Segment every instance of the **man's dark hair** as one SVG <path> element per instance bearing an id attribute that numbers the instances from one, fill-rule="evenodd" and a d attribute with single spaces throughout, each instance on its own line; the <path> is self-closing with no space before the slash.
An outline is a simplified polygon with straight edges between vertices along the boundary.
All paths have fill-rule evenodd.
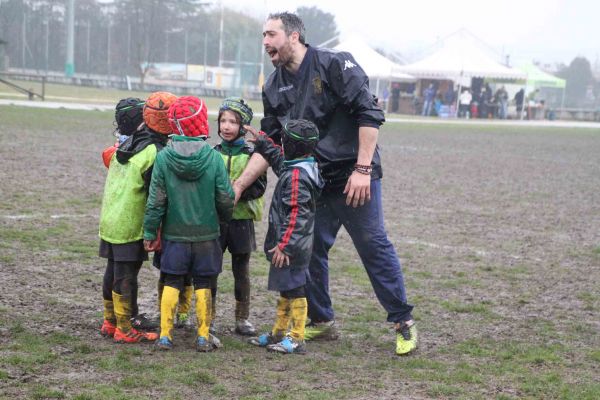
<path id="1" fill-rule="evenodd" d="M 280 19 L 284 27 L 284 30 L 287 36 L 291 35 L 294 31 L 299 33 L 299 41 L 301 44 L 305 44 L 305 28 L 302 19 L 297 15 L 293 13 L 287 12 L 281 12 L 279 13 L 272 13 L 268 16 L 267 20 L 275 20 Z"/>

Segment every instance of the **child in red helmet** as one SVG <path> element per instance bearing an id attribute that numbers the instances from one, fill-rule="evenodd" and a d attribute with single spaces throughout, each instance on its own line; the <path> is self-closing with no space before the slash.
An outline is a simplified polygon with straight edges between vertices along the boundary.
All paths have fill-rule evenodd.
<path id="1" fill-rule="evenodd" d="M 144 244 L 147 249 L 155 248 L 157 239 L 161 241 L 161 253 L 160 268 L 165 277 L 161 303 L 161 328 L 160 337 L 156 344 L 159 349 L 170 350 L 173 346 L 173 333 L 175 313 L 180 293 L 184 288 L 185 276 L 191 273 L 195 291 L 197 327 L 196 350 L 203 352 L 212 351 L 220 344 L 209 332 L 211 317 L 211 299 L 210 280 L 221 271 L 222 253 L 219 241 L 219 223 L 228 221 L 231 217 L 234 196 L 225 167 L 219 155 L 205 142 L 208 132 L 206 105 L 202 100 L 192 96 L 185 96 L 177 100 L 169 110 L 169 122 L 174 134 L 166 148 L 156 157 L 144 219 Z M 160 239 L 157 231 L 162 226 Z"/>
<path id="2" fill-rule="evenodd" d="M 234 208 L 232 219 L 229 223 L 221 225 L 220 243 L 224 252 L 227 248 L 231 254 L 234 282 L 234 293 L 236 302 L 235 311 L 235 332 L 242 335 L 251 336 L 256 335 L 256 330 L 249 320 L 250 298 L 250 279 L 249 268 L 251 252 L 256 250 L 256 245 L 254 221 L 261 221 L 264 203 L 263 197 L 266 187 L 266 172 L 243 192 L 240 199 Z M 250 125 L 253 115 L 252 109 L 242 98 L 226 98 L 219 109 L 218 120 L 218 134 L 224 140 L 214 148 L 221 154 L 231 182 L 237 179 L 242 173 L 254 151 L 252 147 L 245 142 L 243 125 Z M 217 287 L 217 275 L 212 283 L 213 305 L 213 315 L 215 310 Z"/>
<path id="3" fill-rule="evenodd" d="M 137 277 L 143 261 L 148 260 L 142 238 L 142 223 L 152 169 L 157 154 L 166 143 L 170 130 L 167 117 L 168 108 L 176 98 L 173 94 L 165 92 L 156 92 L 147 99 L 143 112 L 145 125 L 120 145 L 111 159 L 106 180 L 101 210 L 99 231 L 100 241 L 99 256 L 108 259 L 104 279 L 103 289 L 104 305 L 104 322 L 100 333 L 113 337 L 116 342 L 127 343 L 135 343 L 143 341 L 154 341 L 158 334 L 143 331 L 132 326 L 131 319 L 137 311 Z"/>

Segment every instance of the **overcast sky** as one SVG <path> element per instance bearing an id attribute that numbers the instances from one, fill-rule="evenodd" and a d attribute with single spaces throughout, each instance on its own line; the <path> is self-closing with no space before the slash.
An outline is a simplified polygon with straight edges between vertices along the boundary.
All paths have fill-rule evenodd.
<path id="1" fill-rule="evenodd" d="M 224 0 L 225 6 L 247 12 L 262 19 L 270 12 L 281 11 L 294 11 L 297 6 L 315 6 L 334 15 L 342 37 L 357 33 L 373 46 L 398 51 L 416 60 L 438 40 L 464 27 L 493 48 L 501 59 L 501 53 L 509 54 L 512 62 L 539 61 L 546 63 L 562 62 L 568 65 L 575 56 L 585 56 L 593 64 L 600 59 L 600 0 L 524 0 L 480 1 L 466 0 L 440 1 L 414 0 L 410 1 L 396 0 L 359 0 L 355 2 L 327 0 L 246 0 L 242 1 Z M 310 40 L 310 31 L 306 35 Z"/>

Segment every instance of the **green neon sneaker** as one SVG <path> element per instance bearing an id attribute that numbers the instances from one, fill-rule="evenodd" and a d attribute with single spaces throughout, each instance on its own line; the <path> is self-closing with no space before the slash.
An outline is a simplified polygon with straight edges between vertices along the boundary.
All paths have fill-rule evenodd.
<path id="1" fill-rule="evenodd" d="M 396 341 L 396 355 L 407 355 L 416 349 L 418 340 L 418 334 L 416 326 L 413 320 L 405 321 L 396 324 L 396 330 L 397 334 Z"/>
<path id="2" fill-rule="evenodd" d="M 305 333 L 304 337 L 306 341 L 315 340 L 337 340 L 339 337 L 339 333 L 335 324 L 334 320 L 330 321 L 317 323 L 312 321 L 305 326 Z"/>
<path id="3" fill-rule="evenodd" d="M 176 329 L 185 329 L 190 330 L 194 328 L 194 326 L 188 313 L 178 313 L 176 317 L 175 326 Z"/>

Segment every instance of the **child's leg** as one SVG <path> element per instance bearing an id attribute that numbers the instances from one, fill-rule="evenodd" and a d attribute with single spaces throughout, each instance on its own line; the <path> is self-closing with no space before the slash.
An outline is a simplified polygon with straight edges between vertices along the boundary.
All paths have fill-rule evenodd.
<path id="1" fill-rule="evenodd" d="M 138 291 L 139 287 L 138 282 L 138 276 L 142 265 L 141 261 L 138 267 L 133 276 L 131 283 L 131 303 L 132 317 L 139 315 L 138 298 Z"/>
<path id="2" fill-rule="evenodd" d="M 281 293 L 288 298 L 290 303 L 290 309 L 291 325 L 290 336 L 295 340 L 299 342 L 304 341 L 304 334 L 307 317 L 307 301 L 305 293 L 304 286 Z"/>
<path id="3" fill-rule="evenodd" d="M 236 303 L 235 316 L 236 320 L 247 320 L 249 316 L 250 286 L 249 269 L 250 253 L 243 253 L 241 254 L 232 254 L 232 269 L 234 277 L 234 292 Z"/>
<path id="4" fill-rule="evenodd" d="M 191 274 L 189 274 L 184 277 L 184 287 L 183 291 L 181 291 L 179 295 L 179 299 L 178 314 L 185 314 L 189 313 L 191 306 L 193 291 L 194 291 Z"/>
<path id="5" fill-rule="evenodd" d="M 160 336 L 161 338 L 166 337 L 171 341 L 173 340 L 173 331 L 175 314 L 180 292 L 184 289 L 184 275 L 177 275 L 166 273 L 164 273 L 164 286 L 161 301 L 161 329 Z"/>
<path id="6" fill-rule="evenodd" d="M 216 300 L 218 288 L 218 275 L 214 275 L 210 277 L 211 302 L 211 322 L 213 322 L 216 318 Z"/>
<path id="7" fill-rule="evenodd" d="M 153 341 L 159 337 L 154 333 L 149 333 L 133 329 L 131 322 L 132 314 L 132 289 L 138 285 L 132 283 L 136 278 L 143 261 L 127 262 L 114 261 L 114 278 L 112 295 L 117 325 L 114 335 L 114 340 L 121 343 L 137 343 L 143 341 Z"/>
<path id="8" fill-rule="evenodd" d="M 266 345 L 267 350 L 286 354 L 293 353 L 305 353 L 304 336 L 305 325 L 307 317 L 307 299 L 306 301 L 304 286 L 287 291 L 282 291 L 280 295 L 288 301 L 288 307 L 287 311 L 288 317 L 291 321 L 291 329 L 289 335 L 284 338 L 278 343 Z"/>
<path id="9" fill-rule="evenodd" d="M 114 305 L 112 297 L 112 293 L 114 276 L 114 260 L 108 258 L 103 280 L 103 312 L 104 320 L 100 332 L 102 336 L 113 337 L 116 327 L 116 317 L 114 311 Z"/>
<path id="10" fill-rule="evenodd" d="M 212 298 L 210 286 L 211 278 L 207 276 L 194 276 L 193 278 L 196 300 L 197 333 L 197 337 L 202 337 L 208 340 L 210 323 L 212 318 Z"/>
<path id="11" fill-rule="evenodd" d="M 249 316 L 250 298 L 250 284 L 249 269 L 250 253 L 237 253 L 232 255 L 232 269 L 235 283 L 234 292 L 236 300 L 235 316 L 236 322 L 235 331 L 239 334 L 248 336 L 252 336 L 256 334 L 256 330 L 252 324 L 248 321 Z"/>
<path id="12" fill-rule="evenodd" d="M 158 295 L 157 302 L 158 311 L 160 314 L 161 310 L 161 301 L 164 288 L 165 284 L 165 274 L 162 272 L 160 272 L 159 281 L 158 279 L 157 288 L 157 293 Z"/>
<path id="13" fill-rule="evenodd" d="M 124 262 L 114 261 L 114 275 L 112 296 L 117 323 L 117 328 L 123 332 L 129 332 L 132 328 L 130 320 L 132 316 L 132 300 L 134 297 L 132 291 L 137 288 L 137 276 L 138 271 L 141 266 L 142 262 Z"/>
<path id="14" fill-rule="evenodd" d="M 271 332 L 272 336 L 278 339 L 282 338 L 286 333 L 290 320 L 290 303 L 289 299 L 283 296 L 284 292 L 279 293 L 281 296 L 278 301 L 277 306 L 276 315 L 276 319 Z"/>

